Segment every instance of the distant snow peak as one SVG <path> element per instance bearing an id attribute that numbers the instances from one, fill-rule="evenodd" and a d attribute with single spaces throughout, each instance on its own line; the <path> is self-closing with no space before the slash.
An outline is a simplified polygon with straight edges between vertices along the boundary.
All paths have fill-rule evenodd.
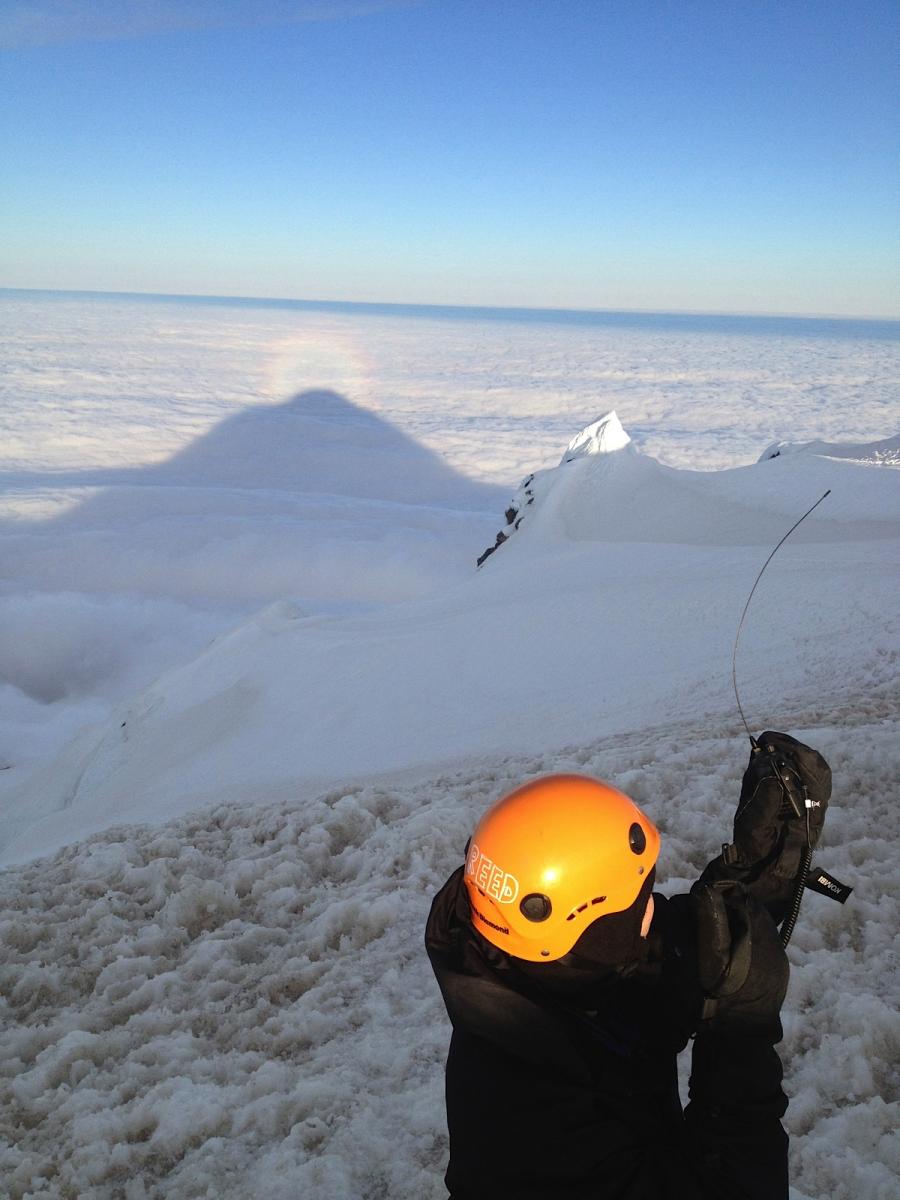
<path id="1" fill-rule="evenodd" d="M 591 423 L 572 439 L 563 455 L 560 465 L 585 456 L 610 453 L 624 448 L 631 443 L 631 439 L 619 421 L 616 411 L 613 410 Z"/>
<path id="2" fill-rule="evenodd" d="M 612 410 L 585 427 L 571 440 L 557 467 L 536 471 L 525 478 L 515 494 L 505 512 L 506 527 L 497 533 L 494 545 L 487 547 L 475 562 L 479 568 L 520 526 L 530 506 L 545 498 L 560 480 L 569 478 L 569 473 L 560 474 L 560 469 L 570 462 L 590 456 L 607 455 L 626 449 L 635 454 L 635 446 L 619 421 L 616 411 Z"/>

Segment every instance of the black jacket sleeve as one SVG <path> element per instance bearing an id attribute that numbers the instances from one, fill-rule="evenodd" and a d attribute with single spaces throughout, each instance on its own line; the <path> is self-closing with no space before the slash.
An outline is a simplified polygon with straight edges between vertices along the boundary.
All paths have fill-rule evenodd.
<path id="1" fill-rule="evenodd" d="M 689 1103 L 684 1115 L 687 1144 L 704 1200 L 788 1200 L 787 1156 L 788 1140 L 780 1122 L 788 1104 L 782 1088 L 782 1066 L 775 1047 L 783 1035 L 779 1014 L 788 983 L 788 963 L 776 927 L 766 909 L 743 884 L 721 880 L 713 885 L 697 883 L 688 899 L 696 938 L 697 977 L 707 998 L 702 1008 L 703 1020 L 693 1045 Z"/>
<path id="2" fill-rule="evenodd" d="M 684 1117 L 688 1147 L 704 1200 L 788 1200 L 787 1138 L 780 1121 L 788 1104 L 781 1087 L 782 1065 L 773 1044 L 773 1034 L 742 1032 L 736 1035 L 723 1030 L 711 1029 L 698 1034 L 693 1045 L 690 1099 Z"/>

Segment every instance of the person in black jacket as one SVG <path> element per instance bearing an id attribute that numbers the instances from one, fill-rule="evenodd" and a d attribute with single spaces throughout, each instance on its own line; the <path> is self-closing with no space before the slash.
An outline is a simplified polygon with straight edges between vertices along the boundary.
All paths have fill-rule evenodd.
<path id="1" fill-rule="evenodd" d="M 623 792 L 584 776 L 550 776 L 532 781 L 500 800 L 481 818 L 459 867 L 432 901 L 425 943 L 453 1028 L 446 1069 L 446 1100 L 451 1154 L 445 1182 L 455 1200 L 788 1200 L 787 1137 L 780 1123 L 787 1106 L 776 1045 L 781 1039 L 780 1009 L 787 988 L 788 966 L 776 925 L 788 912 L 803 845 L 802 825 L 785 801 L 786 761 L 817 806 L 811 837 L 817 841 L 830 789 L 830 772 L 822 757 L 783 734 L 763 734 L 763 745 L 777 743 L 782 771 L 773 768 L 773 754 L 754 753 L 744 778 L 732 842 L 705 870 L 689 894 L 666 899 L 652 892 L 660 836 L 649 818 Z M 675 1059 L 693 1036 L 690 1102 L 682 1112 Z"/>

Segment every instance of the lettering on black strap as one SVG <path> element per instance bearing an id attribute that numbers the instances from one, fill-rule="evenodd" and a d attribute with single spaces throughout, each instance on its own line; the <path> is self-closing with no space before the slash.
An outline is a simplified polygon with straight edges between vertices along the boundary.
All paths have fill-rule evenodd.
<path id="1" fill-rule="evenodd" d="M 854 889 L 842 883 L 823 869 L 811 869 L 806 880 L 806 887 L 819 894 L 827 896 L 843 904 L 844 904 Z"/>

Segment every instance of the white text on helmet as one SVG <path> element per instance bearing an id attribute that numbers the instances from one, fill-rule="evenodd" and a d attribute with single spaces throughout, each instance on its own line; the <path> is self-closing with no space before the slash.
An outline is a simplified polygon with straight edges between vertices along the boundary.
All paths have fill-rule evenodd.
<path id="1" fill-rule="evenodd" d="M 519 889 L 519 883 L 515 877 L 498 866 L 480 851 L 479 847 L 473 842 L 470 847 L 465 869 L 466 875 L 470 876 L 477 887 L 501 903 L 511 903 L 516 899 Z"/>

